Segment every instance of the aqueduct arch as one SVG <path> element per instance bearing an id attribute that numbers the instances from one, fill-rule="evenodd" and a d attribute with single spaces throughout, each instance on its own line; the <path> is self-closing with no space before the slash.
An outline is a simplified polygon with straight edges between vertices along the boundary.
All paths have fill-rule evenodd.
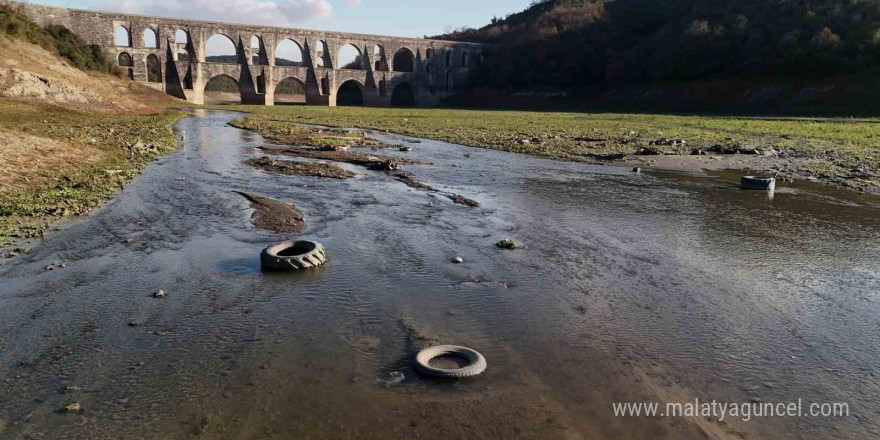
<path id="1" fill-rule="evenodd" d="M 58 24 L 65 26 L 89 43 L 99 45 L 135 80 L 197 104 L 203 104 L 207 83 L 219 75 L 226 75 L 238 83 L 242 100 L 250 104 L 274 105 L 276 88 L 287 90 L 286 78 L 294 78 L 305 92 L 305 102 L 311 105 L 337 105 L 341 96 L 343 104 L 354 95 L 353 83 L 360 93 L 363 105 L 390 106 L 398 85 L 408 83 L 418 106 L 431 106 L 458 90 L 469 73 L 471 60 L 478 62 L 489 46 L 473 43 L 245 25 L 60 8 L 25 3 L 20 6 L 23 12 L 40 25 Z M 292 63 L 277 63 L 279 45 L 288 40 L 300 50 Z M 226 38 L 222 55 L 214 55 L 215 36 Z M 357 54 L 343 65 L 342 51 L 351 52 L 347 47 L 354 49 Z"/>

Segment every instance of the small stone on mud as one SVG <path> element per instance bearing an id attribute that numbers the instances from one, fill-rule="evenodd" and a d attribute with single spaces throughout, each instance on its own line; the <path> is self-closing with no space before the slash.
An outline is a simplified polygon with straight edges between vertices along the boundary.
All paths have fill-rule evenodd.
<path id="1" fill-rule="evenodd" d="M 635 173 L 641 173 L 642 169 L 640 167 L 636 167 L 631 170 Z"/>
<path id="2" fill-rule="evenodd" d="M 462 257 L 458 256 L 456 256 L 450 261 L 457 264 L 463 263 L 464 261 Z"/>
<path id="3" fill-rule="evenodd" d="M 73 413 L 81 411 L 81 407 L 80 403 L 71 403 L 65 407 L 65 410 L 69 413 Z"/>
<path id="4" fill-rule="evenodd" d="M 158 292 L 154 293 L 154 297 L 157 298 L 165 298 L 166 296 L 166 294 L 164 290 L 159 290 Z"/>
<path id="5" fill-rule="evenodd" d="M 129 244 L 133 243 L 134 239 L 130 238 L 125 241 L 125 242 Z"/>
<path id="6" fill-rule="evenodd" d="M 64 264 L 63 261 L 58 267 L 62 269 L 65 269 L 67 267 L 65 262 Z"/>
<path id="7" fill-rule="evenodd" d="M 511 239 L 504 239 L 497 242 L 496 245 L 498 248 L 503 249 L 514 250 L 520 248 L 521 246 L 520 244 Z"/>
<path id="8" fill-rule="evenodd" d="M 45 267 L 46 272 L 47 271 L 54 270 L 54 265 L 49 265 Z"/>
<path id="9" fill-rule="evenodd" d="M 403 146 L 399 148 L 400 151 L 405 152 L 412 152 L 414 148 L 406 146 Z"/>

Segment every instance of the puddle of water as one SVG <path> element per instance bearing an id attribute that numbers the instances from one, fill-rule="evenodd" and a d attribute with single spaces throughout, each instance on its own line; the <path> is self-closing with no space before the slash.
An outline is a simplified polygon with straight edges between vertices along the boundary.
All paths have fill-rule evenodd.
<path id="1" fill-rule="evenodd" d="M 694 424 L 671 419 L 616 419 L 610 403 L 675 397 L 684 400 L 846 402 L 858 417 L 835 419 L 780 419 L 713 425 L 711 434 L 723 439 L 734 431 L 760 438 L 862 438 L 877 430 L 880 317 L 876 314 L 880 281 L 879 199 L 815 185 L 781 185 L 771 201 L 765 194 L 732 189 L 733 174 L 633 174 L 628 169 L 561 162 L 434 142 L 406 143 L 415 151 L 382 150 L 381 154 L 422 159 L 434 165 L 404 167 L 426 183 L 480 201 L 481 208 L 468 208 L 405 186 L 383 173 L 357 168 L 358 179 L 342 180 L 269 175 L 242 164 L 264 141 L 257 135 L 226 126 L 234 113 L 198 111 L 177 126 L 187 132 L 185 148 L 159 161 L 92 218 L 51 235 L 28 255 L 0 266 L 0 375 L 6 388 L 0 397 L 0 415 L 13 435 L 218 438 L 258 436 L 345 438 L 363 437 L 534 438 L 704 438 Z M 313 272 L 261 274 L 258 255 L 263 247 L 292 237 L 251 228 L 248 203 L 232 191 L 256 193 L 294 204 L 305 212 L 309 228 L 301 238 L 323 242 L 329 262 Z M 490 366 L 483 376 L 452 383 L 419 377 L 412 369 L 412 356 L 423 346 L 436 343 L 467 345 L 485 354 Z M 493 245 L 502 238 L 516 239 L 525 249 L 504 252 Z M 81 415 L 55 413 L 73 400 L 83 405 Z M 63 259 L 68 269 L 46 272 L 43 266 Z M 151 297 L 160 288 L 168 294 L 163 300 Z"/>

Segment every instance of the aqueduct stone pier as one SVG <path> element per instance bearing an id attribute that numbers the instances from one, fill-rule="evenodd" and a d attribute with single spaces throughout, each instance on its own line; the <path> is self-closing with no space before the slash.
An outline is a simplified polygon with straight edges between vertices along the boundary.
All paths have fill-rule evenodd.
<path id="1" fill-rule="evenodd" d="M 225 75 L 235 81 L 243 103 L 273 106 L 276 102 L 276 91 L 284 83 L 304 92 L 306 104 L 328 106 L 349 105 L 388 106 L 394 104 L 428 106 L 434 105 L 463 86 L 470 68 L 482 61 L 489 46 L 471 43 L 234 24 L 71 9 L 16 3 L 19 8 L 40 25 L 56 24 L 65 26 L 89 43 L 100 45 L 121 66 L 131 79 L 147 83 L 170 94 L 197 104 L 205 104 L 205 88 L 212 79 Z M 206 53 L 208 42 L 219 36 L 232 42 L 231 56 L 209 57 Z M 298 56 L 283 58 L 276 56 L 276 51 L 283 44 L 293 47 Z M 341 51 L 353 49 L 354 59 L 341 64 Z"/>

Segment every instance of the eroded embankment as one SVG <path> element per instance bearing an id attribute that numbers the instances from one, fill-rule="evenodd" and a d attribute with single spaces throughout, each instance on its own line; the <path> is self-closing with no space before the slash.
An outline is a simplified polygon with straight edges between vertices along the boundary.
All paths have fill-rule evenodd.
<path id="1" fill-rule="evenodd" d="M 257 228 L 274 232 L 283 233 L 301 233 L 305 230 L 307 225 L 304 217 L 304 213 L 295 206 L 262 196 L 240 192 L 235 192 L 250 201 L 254 211 L 251 218 L 252 224 Z"/>
<path id="2" fill-rule="evenodd" d="M 415 174 L 401 170 L 401 165 L 425 165 L 426 163 L 418 160 L 371 154 L 357 153 L 340 150 L 319 150 L 311 148 L 288 148 L 277 146 L 265 146 L 259 148 L 264 152 L 295 157 L 334 161 L 359 165 L 375 171 L 383 171 L 392 175 L 394 179 L 403 183 L 412 188 L 428 192 L 439 193 L 458 204 L 471 207 L 479 207 L 478 202 L 458 194 L 438 190 L 416 179 Z"/>
<path id="3" fill-rule="evenodd" d="M 347 151 L 353 147 L 380 149 L 394 146 L 375 140 L 367 138 L 363 132 L 338 129 L 329 129 L 301 126 L 284 121 L 266 120 L 262 119 L 258 121 L 250 117 L 230 123 L 233 127 L 254 131 L 264 137 L 286 145 L 293 145 L 299 147 L 271 146 L 259 147 L 263 152 L 275 155 L 283 155 L 300 158 L 347 163 L 365 167 L 374 171 L 383 171 L 389 173 L 397 180 L 412 188 L 423 191 L 441 194 L 457 204 L 472 207 L 480 206 L 478 202 L 458 194 L 438 190 L 418 180 L 414 174 L 400 170 L 402 165 L 431 165 L 420 160 Z M 303 162 L 292 162 L 281 164 L 266 158 L 248 160 L 251 165 L 286 174 L 325 177 L 334 177 L 335 168 L 325 169 L 318 165 L 299 165 Z"/>
<path id="4" fill-rule="evenodd" d="M 273 174 L 278 174 L 294 176 L 321 177 L 325 178 L 346 179 L 355 177 L 356 174 L 334 165 L 322 163 L 304 162 L 279 160 L 268 157 L 261 157 L 247 160 L 246 163 L 251 166 Z"/>

